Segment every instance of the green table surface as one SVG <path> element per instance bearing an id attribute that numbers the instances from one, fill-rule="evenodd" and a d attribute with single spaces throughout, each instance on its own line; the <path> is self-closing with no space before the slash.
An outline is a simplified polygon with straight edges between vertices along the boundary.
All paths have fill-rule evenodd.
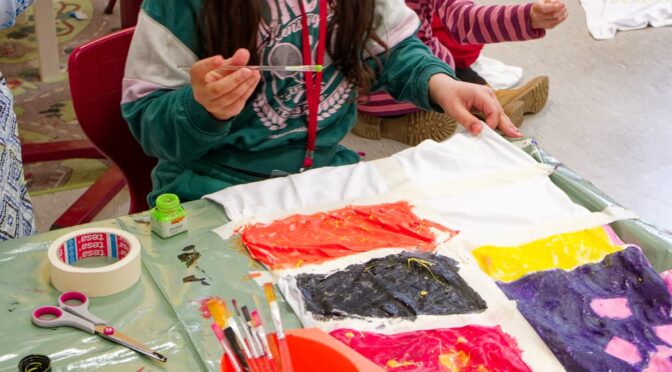
<path id="1" fill-rule="evenodd" d="M 46 329 L 36 327 L 31 324 L 31 313 L 38 306 L 55 304 L 60 293 L 50 285 L 46 252 L 51 242 L 72 229 L 54 231 L 26 238 L 0 243 L 0 297 L 2 302 L 0 322 L 0 371 L 16 371 L 19 360 L 25 355 L 36 353 L 50 356 L 54 370 L 158 371 L 166 369 L 180 371 L 217 370 L 222 349 L 212 334 L 209 325 L 201 316 L 199 300 L 211 296 L 220 296 L 229 300 L 235 298 L 239 303 L 254 306 L 252 294 L 257 294 L 263 302 L 263 293 L 255 282 L 243 278 L 252 270 L 264 270 L 261 266 L 250 259 L 237 239 L 224 241 L 210 230 L 228 221 L 221 207 L 209 201 L 201 200 L 184 204 L 189 220 L 189 231 L 165 240 L 151 233 L 149 226 L 143 219 L 147 213 L 98 222 L 78 227 L 115 227 L 132 233 L 141 241 L 143 269 L 140 281 L 129 289 L 116 295 L 91 299 L 90 311 L 105 320 L 122 332 L 142 342 L 167 356 L 169 361 L 163 366 L 155 364 L 130 350 L 103 339 L 72 328 Z M 195 265 L 189 268 L 176 257 L 189 245 L 194 245 L 202 256 Z M 280 303 L 286 328 L 299 328 L 300 324 L 287 305 Z M 182 278 L 190 275 L 205 278 L 209 285 L 204 285 L 199 282 L 183 283 Z M 266 310 L 266 322 L 270 321 Z"/>
<path id="2" fill-rule="evenodd" d="M 24 356 L 32 353 L 49 354 L 55 371 L 68 370 L 152 371 L 167 370 L 186 371 L 217 370 L 221 350 L 208 325 L 201 316 L 199 300 L 212 296 L 220 296 L 229 300 L 235 297 L 240 304 L 254 305 L 252 297 L 255 293 L 263 300 L 261 288 L 253 281 L 243 279 L 251 271 L 264 269 L 246 255 L 243 246 L 236 238 L 224 242 L 212 230 L 228 221 L 221 207 L 209 201 L 201 200 L 184 204 L 189 217 L 189 232 L 165 240 L 151 233 L 147 222 L 142 219 L 147 213 L 99 222 L 79 227 L 116 227 L 134 234 L 141 241 L 143 265 L 141 280 L 131 288 L 117 295 L 92 299 L 90 310 L 123 332 L 166 355 L 169 361 L 163 366 L 159 366 L 123 347 L 75 329 L 65 328 L 51 330 L 34 327 L 30 321 L 32 310 L 39 306 L 56 304 L 59 292 L 50 286 L 46 253 L 51 242 L 72 229 L 55 231 L 0 244 L 0 300 L 2 304 L 0 322 L 0 371 L 16 371 L 18 362 Z M 594 212 L 616 203 L 589 182 L 577 175 L 539 148 L 532 139 L 517 144 L 538 161 L 556 166 L 551 180 L 575 201 Z M 660 271 L 672 268 L 672 235 L 643 221 L 631 220 L 617 222 L 611 225 L 624 241 L 641 246 L 654 267 Z M 191 244 L 203 255 L 196 264 L 189 268 L 176 257 Z M 286 328 L 299 328 L 301 324 L 285 303 L 280 302 Z M 184 284 L 182 279 L 191 275 L 205 279 L 209 286 L 197 282 Z M 262 311 L 266 324 L 270 323 L 267 311 Z"/>

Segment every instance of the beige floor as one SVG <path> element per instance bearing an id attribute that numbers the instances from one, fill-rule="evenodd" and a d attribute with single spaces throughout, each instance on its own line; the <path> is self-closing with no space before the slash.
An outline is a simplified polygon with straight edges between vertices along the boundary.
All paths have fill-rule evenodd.
<path id="1" fill-rule="evenodd" d="M 567 3 L 571 13 L 567 21 L 541 41 L 492 45 L 485 48 L 484 54 L 510 64 L 522 66 L 525 70 L 525 79 L 542 74 L 549 75 L 551 80 L 550 100 L 544 111 L 525 120 L 523 132 L 536 138 L 546 150 L 627 207 L 638 213 L 640 217 L 672 231 L 672 87 L 672 28 L 640 30 L 620 33 L 612 40 L 596 41 L 591 38 L 585 26 L 585 16 L 577 0 Z M 78 196 L 81 190 L 34 198 L 39 230 L 44 232 L 62 209 Z M 377 158 L 400 150 L 406 147 L 393 141 L 370 141 L 351 136 L 346 139 L 346 144 L 360 151 L 366 151 L 369 158 Z M 99 220 L 126 213 L 129 205 L 123 190 L 119 198 L 99 215 Z M 515 3 L 508 0 L 496 3 Z"/>

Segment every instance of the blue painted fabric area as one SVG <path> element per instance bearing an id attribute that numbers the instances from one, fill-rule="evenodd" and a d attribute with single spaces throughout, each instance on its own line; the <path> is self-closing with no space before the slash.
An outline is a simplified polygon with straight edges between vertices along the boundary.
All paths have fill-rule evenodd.
<path id="1" fill-rule="evenodd" d="M 655 352 L 657 346 L 671 347 L 656 336 L 653 327 L 671 324 L 670 313 L 672 306 L 670 295 L 662 279 L 652 267 L 642 252 L 638 247 L 632 246 L 624 250 L 609 255 L 600 263 L 581 266 L 572 271 L 552 270 L 531 274 L 511 283 L 497 283 L 509 298 L 516 301 L 519 309 L 566 368 L 572 371 L 632 371 L 646 369 L 651 353 Z M 601 318 L 590 307 L 592 299 L 613 298 L 626 297 L 633 315 L 625 319 Z M 641 362 L 632 365 L 605 352 L 605 348 L 614 335 L 636 346 L 641 356 Z"/>

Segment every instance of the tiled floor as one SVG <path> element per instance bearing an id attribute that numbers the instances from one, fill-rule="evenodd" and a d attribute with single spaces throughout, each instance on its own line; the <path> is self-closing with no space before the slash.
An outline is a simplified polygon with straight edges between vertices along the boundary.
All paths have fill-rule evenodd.
<path id="1" fill-rule="evenodd" d="M 510 64 L 522 66 L 525 70 L 525 79 L 538 75 L 549 75 L 551 80 L 550 100 L 544 111 L 534 116 L 527 116 L 522 132 L 536 138 L 546 150 L 624 205 L 636 212 L 643 218 L 672 231 L 672 87 L 672 28 L 652 29 L 619 33 L 613 40 L 597 41 L 591 38 L 585 25 L 585 16 L 577 0 L 573 0 L 567 3 L 571 13 L 567 21 L 540 41 L 491 45 L 485 48 L 484 54 Z M 77 197 L 77 191 L 33 199 L 41 232 L 46 230 L 62 208 Z M 344 143 L 360 151 L 366 151 L 369 158 L 376 158 L 404 149 L 404 145 L 389 140 L 371 141 L 351 136 Z M 123 190 L 121 196 L 97 217 L 101 219 L 125 213 L 129 203 Z M 514 3 L 509 0 L 496 3 Z"/>

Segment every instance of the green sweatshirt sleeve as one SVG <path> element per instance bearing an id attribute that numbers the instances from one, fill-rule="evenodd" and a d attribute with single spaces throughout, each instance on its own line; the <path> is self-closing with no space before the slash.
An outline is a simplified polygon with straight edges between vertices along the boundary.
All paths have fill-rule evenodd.
<path id="1" fill-rule="evenodd" d="M 160 90 L 133 102 L 122 105 L 122 113 L 128 123 L 132 133 L 147 154 L 159 158 L 177 161 L 186 161 L 200 158 L 209 151 L 218 146 L 229 132 L 233 121 L 220 121 L 211 116 L 204 107 L 195 101 L 191 86 L 185 86 L 176 90 Z"/>
<path id="2" fill-rule="evenodd" d="M 442 112 L 441 107 L 432 102 L 429 95 L 429 80 L 433 75 L 443 73 L 455 78 L 455 74 L 451 67 L 433 55 L 430 50 L 415 35 L 406 39 L 381 55 L 367 60 L 370 66 L 376 70 L 377 78 L 371 90 L 373 92 L 383 89 L 399 102 L 410 102 L 424 110 Z"/>

